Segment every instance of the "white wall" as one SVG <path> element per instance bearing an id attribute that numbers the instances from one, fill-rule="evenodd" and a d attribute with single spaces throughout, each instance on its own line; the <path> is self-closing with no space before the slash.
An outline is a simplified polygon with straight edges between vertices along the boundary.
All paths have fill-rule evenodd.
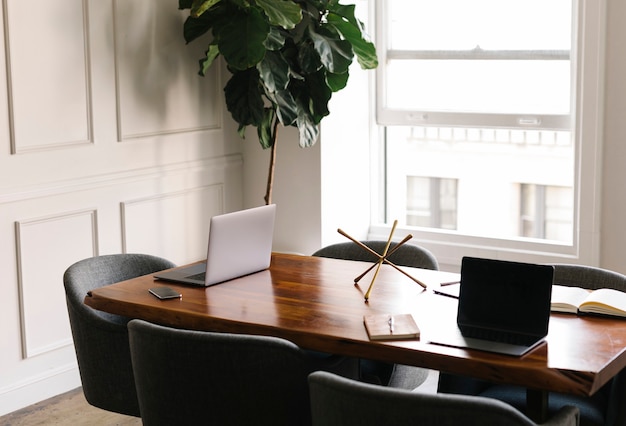
<path id="1" fill-rule="evenodd" d="M 320 205 L 321 188 L 320 183 L 320 144 L 307 148 L 299 148 L 297 128 L 291 127 L 279 127 L 276 150 L 275 181 L 273 186 L 272 203 L 277 204 L 277 213 L 274 237 L 274 250 L 279 251 L 309 254 L 321 245 L 319 233 L 321 216 Z M 266 189 L 271 149 L 263 150 L 256 136 L 256 129 L 248 129 L 244 145 L 244 203 L 247 208 L 265 204 Z"/>
<path id="2" fill-rule="evenodd" d="M 243 202 L 243 156 L 234 125 L 223 110 L 221 75 L 216 68 L 204 80 L 195 72 L 204 47 L 198 43 L 186 47 L 182 35 L 183 14 L 171 0 L 40 0 L 33 2 L 5 0 L 0 10 L 4 41 L 0 69 L 0 293 L 0 415 L 80 386 L 62 285 L 62 273 L 73 262 L 93 255 L 124 252 L 143 252 L 163 256 L 177 263 L 185 263 L 205 257 L 209 216 L 242 208 Z"/>

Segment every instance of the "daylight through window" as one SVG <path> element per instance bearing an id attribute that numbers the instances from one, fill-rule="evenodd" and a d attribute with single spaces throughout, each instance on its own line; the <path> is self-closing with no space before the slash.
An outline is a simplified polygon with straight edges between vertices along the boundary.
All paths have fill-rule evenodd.
<path id="1" fill-rule="evenodd" d="M 571 245 L 574 233 L 575 138 L 572 130 L 574 121 L 576 53 L 572 48 L 577 28 L 573 0 L 517 0 L 382 0 L 377 7 L 379 31 L 378 44 L 382 59 L 377 78 L 377 121 L 383 127 L 386 221 L 398 219 L 403 226 L 443 230 L 483 237 L 515 239 L 540 239 Z"/>

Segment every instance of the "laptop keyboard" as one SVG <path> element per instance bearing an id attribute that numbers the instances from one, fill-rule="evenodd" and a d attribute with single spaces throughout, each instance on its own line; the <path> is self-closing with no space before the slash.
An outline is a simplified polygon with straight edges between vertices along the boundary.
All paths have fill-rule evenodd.
<path id="1" fill-rule="evenodd" d="M 196 280 L 205 281 L 206 276 L 206 272 L 202 272 L 200 273 L 191 275 L 186 277 L 187 279 Z"/>
<path id="2" fill-rule="evenodd" d="M 509 332 L 494 330 L 468 328 L 462 332 L 465 337 L 474 338 L 516 345 L 529 345 L 537 339 L 529 336 L 513 334 Z"/>

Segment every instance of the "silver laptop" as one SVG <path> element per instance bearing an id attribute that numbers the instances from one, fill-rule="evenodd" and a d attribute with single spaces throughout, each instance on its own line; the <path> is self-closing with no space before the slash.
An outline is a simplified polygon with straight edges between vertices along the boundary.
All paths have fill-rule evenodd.
<path id="1" fill-rule="evenodd" d="M 441 327 L 430 342 L 451 346 L 476 349 L 518 356 L 525 354 L 542 343 L 548 332 L 550 313 L 550 303 L 554 271 L 553 266 L 464 257 L 462 261 L 461 278 L 456 324 L 451 323 L 448 327 Z"/>
<path id="2" fill-rule="evenodd" d="M 270 266 L 276 205 L 272 204 L 212 217 L 210 221 L 207 262 L 173 270 L 158 273 L 153 276 L 161 280 L 203 286 L 209 286 L 266 269 Z"/>

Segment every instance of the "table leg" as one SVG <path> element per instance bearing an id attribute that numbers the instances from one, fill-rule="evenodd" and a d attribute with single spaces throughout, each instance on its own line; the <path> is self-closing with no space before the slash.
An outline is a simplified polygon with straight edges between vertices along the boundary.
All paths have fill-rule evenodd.
<path id="1" fill-rule="evenodd" d="M 546 421 L 548 416 L 548 392 L 544 390 L 528 389 L 526 391 L 526 400 L 527 414 L 530 419 L 538 423 L 542 423 Z"/>

